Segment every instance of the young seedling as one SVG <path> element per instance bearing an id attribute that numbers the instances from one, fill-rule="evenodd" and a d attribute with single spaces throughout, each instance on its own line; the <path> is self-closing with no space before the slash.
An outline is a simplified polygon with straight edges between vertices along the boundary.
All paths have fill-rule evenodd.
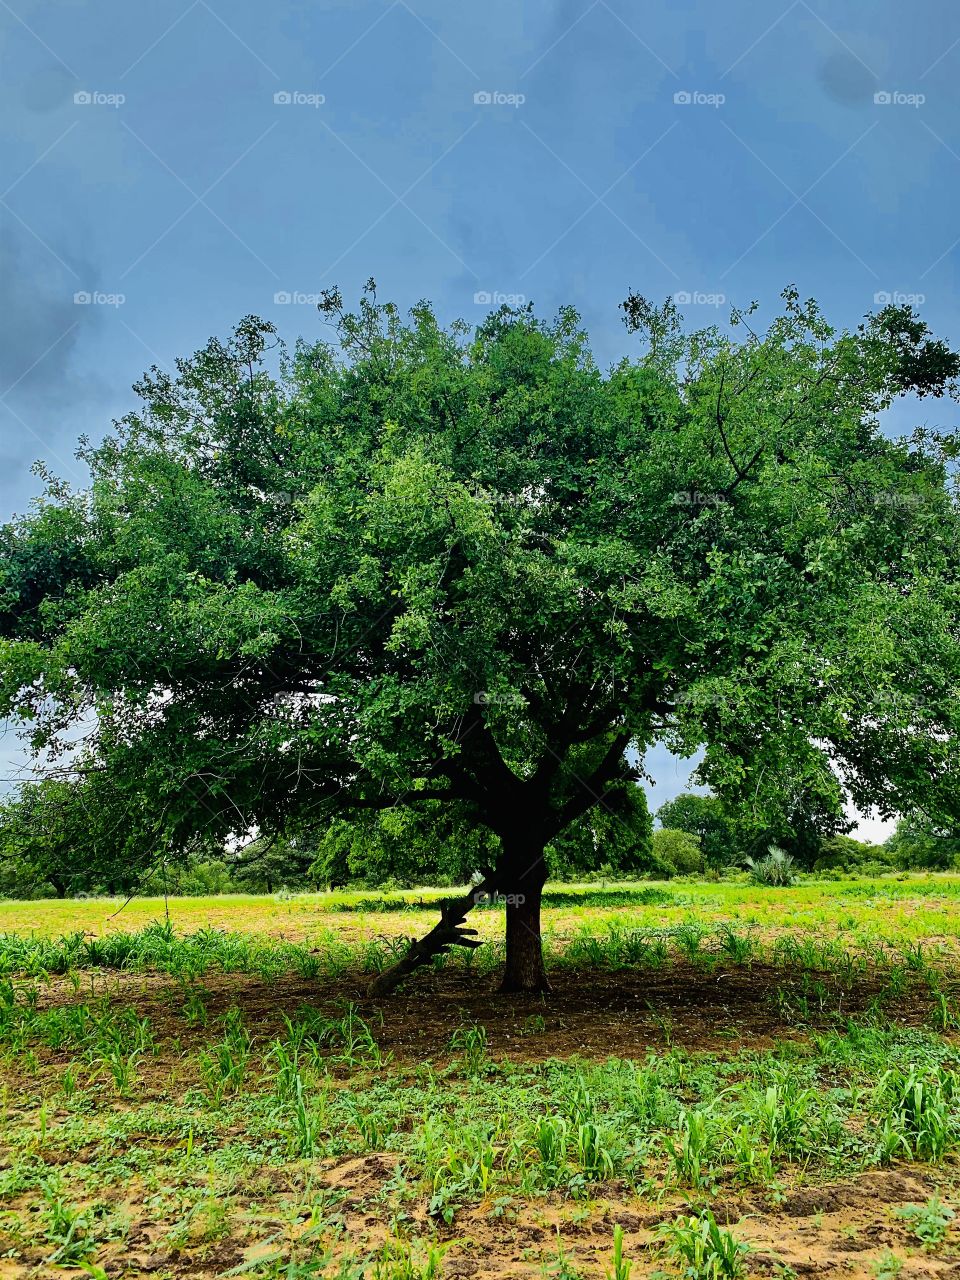
<path id="1" fill-rule="evenodd" d="M 923 1204 L 909 1204 L 895 1211 L 897 1216 L 906 1222 L 915 1238 L 928 1249 L 938 1245 L 945 1239 L 951 1223 L 956 1216 L 954 1211 L 935 1196 Z"/>
<path id="2" fill-rule="evenodd" d="M 751 1247 L 736 1239 L 730 1231 L 720 1228 L 708 1209 L 702 1215 L 679 1218 L 673 1222 L 662 1224 L 657 1233 L 671 1259 L 685 1265 L 685 1277 L 689 1280 L 739 1280 L 746 1275 L 745 1258 Z"/>

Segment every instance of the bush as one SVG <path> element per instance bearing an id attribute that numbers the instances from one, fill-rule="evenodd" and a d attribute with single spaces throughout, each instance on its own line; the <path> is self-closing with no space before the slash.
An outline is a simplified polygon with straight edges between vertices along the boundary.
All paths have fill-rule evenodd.
<path id="1" fill-rule="evenodd" d="M 786 886 L 796 883 L 796 863 L 790 855 L 776 845 L 770 845 L 768 854 L 764 858 L 756 860 L 748 857 L 745 861 L 752 880 L 756 883 L 769 886 Z"/>
<path id="2" fill-rule="evenodd" d="M 670 868 L 673 874 L 697 874 L 703 871 L 704 859 L 699 838 L 684 831 L 668 828 L 660 828 L 653 832 L 653 852 L 655 859 Z"/>

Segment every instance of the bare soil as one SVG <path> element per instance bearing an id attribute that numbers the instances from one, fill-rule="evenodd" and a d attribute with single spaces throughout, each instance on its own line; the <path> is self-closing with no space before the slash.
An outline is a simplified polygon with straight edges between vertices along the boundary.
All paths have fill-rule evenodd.
<path id="1" fill-rule="evenodd" d="M 800 1022 L 777 995 L 787 986 L 799 991 L 799 977 L 764 964 L 702 968 L 679 960 L 660 970 L 581 973 L 565 967 L 552 972 L 553 991 L 544 997 L 496 995 L 491 977 L 455 967 L 418 976 L 391 997 L 375 1003 L 364 995 L 367 978 L 357 973 L 330 980 L 209 973 L 202 981 L 208 1013 L 207 1027 L 189 1025 L 182 1008 L 183 986 L 165 974 L 86 972 L 79 990 L 66 980 L 52 980 L 39 991 L 41 1007 L 106 997 L 149 1016 L 160 1052 L 139 1062 L 140 1099 L 165 1098 L 191 1083 L 188 1052 L 210 1042 L 218 1018 L 235 1005 L 259 1041 L 283 1031 L 283 1017 L 304 1004 L 333 1013 L 351 1000 L 374 1026 L 380 1048 L 391 1057 L 385 1072 L 431 1059 L 438 1066 L 449 1058 L 450 1031 L 463 1021 L 484 1026 L 491 1057 L 533 1062 L 554 1057 L 637 1058 L 674 1046 L 724 1055 L 768 1048 L 864 1011 L 883 989 L 883 977 L 865 975 L 848 991 L 830 974 L 811 975 L 821 986 L 820 1002 Z M 746 1267 L 750 1277 L 842 1277 L 846 1280 L 876 1280 L 891 1249 L 902 1262 L 901 1280 L 925 1277 L 960 1280 L 958 1232 L 932 1252 L 924 1252 L 894 1211 L 904 1205 L 953 1195 L 960 1172 L 950 1164 L 933 1169 L 911 1163 L 820 1186 L 797 1170 L 778 1196 L 746 1193 L 714 1199 L 695 1193 L 647 1199 L 616 1183 L 600 1185 L 586 1202 L 553 1197 L 504 1205 L 489 1201 L 460 1212 L 449 1229 L 428 1217 L 425 1195 L 404 1230 L 412 1235 L 440 1235 L 444 1243 L 443 1280 L 528 1280 L 549 1275 L 597 1280 L 611 1273 L 613 1226 L 621 1225 L 634 1280 L 662 1274 L 666 1265 L 656 1246 L 659 1224 L 707 1207 L 752 1248 Z M 231 1189 L 232 1232 L 214 1242 L 172 1249 L 164 1243 L 164 1224 L 151 1221 L 143 1209 L 148 1192 L 131 1182 L 124 1201 L 132 1225 L 127 1239 L 97 1253 L 108 1277 L 214 1278 L 269 1258 L 278 1244 L 251 1244 L 241 1225 L 255 1214 L 292 1245 L 309 1227 L 295 1216 L 304 1190 L 273 1169 Z M 342 1238 L 353 1255 L 382 1248 L 387 1229 L 379 1194 L 396 1169 L 396 1155 L 378 1152 L 312 1163 L 314 1186 L 341 1192 Z M 909 1025 L 930 1025 L 930 997 L 919 983 L 884 1007 L 892 1020 Z M 24 1262 L 0 1259 L 0 1278 L 81 1275 L 82 1271 L 47 1266 L 39 1249 Z M 63 1068 L 72 1055 L 39 1051 L 39 1084 Z"/>

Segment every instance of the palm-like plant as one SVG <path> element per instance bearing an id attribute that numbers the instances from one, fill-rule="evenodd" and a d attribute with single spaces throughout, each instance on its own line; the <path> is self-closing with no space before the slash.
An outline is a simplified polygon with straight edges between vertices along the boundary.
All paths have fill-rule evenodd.
<path id="1" fill-rule="evenodd" d="M 770 845 L 766 856 L 760 859 L 746 858 L 745 865 L 755 883 L 771 886 L 786 886 L 796 883 L 796 863 L 792 856 L 778 846 Z"/>

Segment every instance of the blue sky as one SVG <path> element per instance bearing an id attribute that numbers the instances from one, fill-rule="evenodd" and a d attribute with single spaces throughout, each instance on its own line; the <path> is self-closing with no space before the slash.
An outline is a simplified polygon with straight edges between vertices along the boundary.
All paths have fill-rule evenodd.
<path id="1" fill-rule="evenodd" d="M 0 282 L 0 511 L 22 510 L 38 486 L 28 467 L 40 457 L 65 477 L 83 480 L 72 452 L 78 434 L 99 435 L 134 402 L 129 386 L 152 362 L 165 366 L 252 311 L 272 318 L 286 338 L 324 331 L 309 297 L 336 283 L 353 299 L 369 275 L 401 306 L 429 297 L 444 317 L 482 318 L 487 294 L 522 295 L 547 312 L 571 302 L 581 310 L 603 363 L 631 350 L 616 307 L 631 288 L 655 297 L 678 293 L 693 325 L 757 298 L 768 315 L 787 282 L 818 298 L 837 323 L 852 325 L 884 295 L 910 295 L 935 329 L 957 339 L 956 282 L 958 255 L 960 8 L 941 0 L 916 3 L 785 0 L 628 4 L 625 0 L 337 1 L 157 0 L 153 3 L 0 0 Z M 656 757 L 657 804 L 681 788 L 687 767 Z M 906 407 L 895 418 L 896 429 L 944 423 L 948 408 Z"/>

